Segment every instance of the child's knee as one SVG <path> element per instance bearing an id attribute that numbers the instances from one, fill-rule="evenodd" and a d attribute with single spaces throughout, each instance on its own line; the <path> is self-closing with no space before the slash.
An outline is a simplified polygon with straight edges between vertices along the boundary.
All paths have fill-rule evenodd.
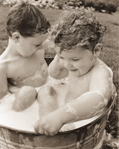
<path id="1" fill-rule="evenodd" d="M 57 94 L 55 90 L 52 86 L 46 85 L 42 87 L 41 87 L 39 91 L 38 92 L 37 101 L 38 99 L 39 105 L 40 103 L 41 107 L 45 107 L 49 112 L 52 111 L 56 110 L 58 107 L 57 98 Z"/>

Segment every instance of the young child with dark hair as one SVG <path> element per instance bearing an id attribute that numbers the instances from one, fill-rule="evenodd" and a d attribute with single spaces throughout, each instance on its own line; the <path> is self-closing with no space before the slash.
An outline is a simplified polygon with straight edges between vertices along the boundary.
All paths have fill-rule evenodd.
<path id="1" fill-rule="evenodd" d="M 114 88 L 113 81 L 113 74 L 111 69 L 103 62 L 99 58 L 102 48 L 102 38 L 104 33 L 106 29 L 105 27 L 101 25 L 97 19 L 91 11 L 87 9 L 81 8 L 80 10 L 76 10 L 64 11 L 61 15 L 56 24 L 53 26 L 49 32 L 50 35 L 48 39 L 54 43 L 54 48 L 56 52 L 56 55 L 54 59 L 51 63 L 49 67 L 49 74 L 52 78 L 57 79 L 61 79 L 67 77 L 69 79 L 67 92 L 62 93 L 65 97 L 64 101 L 64 105 L 62 105 L 58 108 L 52 112 L 44 116 L 36 122 L 34 127 L 36 132 L 43 134 L 50 135 L 55 135 L 61 128 L 65 124 L 90 118 L 102 112 L 106 108 L 107 104 L 113 93 Z"/>
<path id="2" fill-rule="evenodd" d="M 35 3 L 25 2 L 19 2 L 11 8 L 7 16 L 7 27 L 6 27 L 9 38 L 8 45 L 6 49 L 2 54 L 0 57 L 0 99 L 9 92 L 8 84 L 10 84 L 13 86 L 21 87 L 26 85 L 27 86 L 38 87 L 44 85 L 46 82 L 48 73 L 47 70 L 47 65 L 44 59 L 44 50 L 42 46 L 47 36 L 47 32 L 50 26 L 50 24 L 40 10 L 40 8 L 38 4 L 34 2 Z"/>

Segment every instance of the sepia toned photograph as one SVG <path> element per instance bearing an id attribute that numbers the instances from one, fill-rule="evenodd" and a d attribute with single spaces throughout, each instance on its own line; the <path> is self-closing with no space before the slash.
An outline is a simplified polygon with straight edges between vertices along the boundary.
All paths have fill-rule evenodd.
<path id="1" fill-rule="evenodd" d="M 0 0 L 0 149 L 119 149 L 119 0 Z"/>

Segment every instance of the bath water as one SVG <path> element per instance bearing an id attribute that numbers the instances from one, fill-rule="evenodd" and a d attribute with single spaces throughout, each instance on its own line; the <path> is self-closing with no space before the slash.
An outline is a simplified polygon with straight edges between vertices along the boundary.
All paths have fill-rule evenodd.
<path id="1" fill-rule="evenodd" d="M 8 93 L 2 100 L 1 98 L 0 105 L 0 125 L 1 125 L 14 129 L 21 131 L 25 131 L 34 133 L 34 125 L 39 118 L 40 120 L 39 112 L 39 108 L 40 108 L 37 98 L 31 106 L 24 110 L 20 112 L 15 112 L 17 111 L 12 110 L 12 106 L 15 100 L 15 95 L 10 93 Z M 47 83 L 45 84 L 50 85 L 56 90 L 57 96 L 57 101 L 59 105 L 59 107 L 63 105 L 64 103 L 65 93 L 66 93 L 68 88 L 67 87 L 67 79 L 58 81 L 50 78 L 47 82 Z M 71 130 L 82 127 L 83 126 L 93 121 L 99 117 L 101 115 L 98 115 L 94 117 L 89 119 L 83 120 L 69 124 L 64 125 L 61 129 L 60 131 L 66 131 Z M 38 91 L 40 88 L 40 87 L 35 89 Z M 15 91 L 19 89 L 15 88 L 14 88 Z"/>

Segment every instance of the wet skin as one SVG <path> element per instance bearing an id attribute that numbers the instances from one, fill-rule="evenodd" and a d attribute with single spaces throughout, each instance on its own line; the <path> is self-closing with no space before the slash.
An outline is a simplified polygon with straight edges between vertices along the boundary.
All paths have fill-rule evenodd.
<path id="1" fill-rule="evenodd" d="M 11 82 L 17 82 L 17 84 L 21 81 L 29 77 L 30 76 L 34 75 L 36 71 L 39 71 L 39 75 L 43 65 L 46 65 L 46 73 L 44 74 L 44 78 L 40 78 L 35 81 L 35 80 L 30 79 L 25 83 L 21 84 L 21 86 L 28 85 L 35 87 L 41 86 L 42 85 L 46 82 L 47 76 L 47 67 L 46 63 L 44 59 L 44 51 L 42 47 L 43 43 L 47 36 L 43 34 L 36 34 L 35 36 L 31 37 L 24 38 L 17 32 L 15 32 L 9 39 L 8 47 L 6 49 L 0 57 L 0 74 L 1 78 L 0 87 L 1 91 L 0 94 L 1 98 L 8 92 L 7 79 L 11 80 Z"/>

